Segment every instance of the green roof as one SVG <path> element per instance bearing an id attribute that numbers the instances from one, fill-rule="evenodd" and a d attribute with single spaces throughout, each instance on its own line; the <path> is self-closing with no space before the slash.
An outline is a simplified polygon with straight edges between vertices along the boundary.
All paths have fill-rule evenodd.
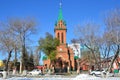
<path id="1" fill-rule="evenodd" d="M 62 12 L 62 8 L 60 7 L 58 19 L 58 21 L 63 20 Z"/>
<path id="2" fill-rule="evenodd" d="M 79 57 L 78 56 L 74 56 L 74 59 L 79 59 Z"/>
<path id="3" fill-rule="evenodd" d="M 43 56 L 42 60 L 47 60 L 47 56 Z"/>
<path id="4" fill-rule="evenodd" d="M 62 20 L 64 25 L 66 26 L 66 23 L 63 19 L 62 10 L 62 6 L 61 5 L 63 4 L 60 4 L 59 12 L 58 19 L 55 23 L 55 26 L 57 26 L 58 22 Z"/>

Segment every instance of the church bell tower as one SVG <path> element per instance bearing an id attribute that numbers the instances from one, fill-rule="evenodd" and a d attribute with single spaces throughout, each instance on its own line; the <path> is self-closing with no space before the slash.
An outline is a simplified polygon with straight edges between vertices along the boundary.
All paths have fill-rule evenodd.
<path id="1" fill-rule="evenodd" d="M 60 6 L 58 18 L 57 22 L 55 24 L 55 30 L 54 28 L 55 32 L 55 36 L 58 40 L 59 38 L 60 44 L 66 44 L 66 31 L 67 33 L 66 24 L 64 20 L 63 21 L 62 10 L 62 3 L 60 3 Z"/>

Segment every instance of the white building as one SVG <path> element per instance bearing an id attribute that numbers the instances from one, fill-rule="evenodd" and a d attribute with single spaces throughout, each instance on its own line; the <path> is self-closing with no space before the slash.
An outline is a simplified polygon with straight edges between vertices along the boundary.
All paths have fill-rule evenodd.
<path id="1" fill-rule="evenodd" d="M 75 56 L 78 56 L 80 59 L 81 55 L 80 44 L 78 43 L 73 44 L 72 42 L 72 44 L 68 44 L 69 47 L 73 49 Z"/>

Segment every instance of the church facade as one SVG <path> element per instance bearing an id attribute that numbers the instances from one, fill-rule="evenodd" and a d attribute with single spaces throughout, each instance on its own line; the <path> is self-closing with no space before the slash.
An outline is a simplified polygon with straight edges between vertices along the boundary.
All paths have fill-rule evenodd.
<path id="1" fill-rule="evenodd" d="M 68 64 L 66 66 L 66 67 L 70 67 L 68 68 L 73 69 L 75 68 L 74 59 L 74 53 L 72 49 L 73 48 L 68 47 L 66 40 L 68 38 L 66 37 L 67 29 L 66 24 L 64 20 L 63 19 L 62 12 L 62 8 L 60 7 L 59 13 L 58 20 L 55 24 L 54 30 L 55 36 L 60 42 L 60 44 L 57 48 L 57 54 L 56 59 L 60 59 L 62 62 L 62 66 L 61 66 L 62 68 L 65 64 L 64 63 Z M 46 67 L 49 67 L 50 63 L 50 60 L 44 60 L 43 62 Z M 58 63 L 58 67 L 59 65 L 61 63 Z M 55 65 L 57 65 L 56 63 Z"/>

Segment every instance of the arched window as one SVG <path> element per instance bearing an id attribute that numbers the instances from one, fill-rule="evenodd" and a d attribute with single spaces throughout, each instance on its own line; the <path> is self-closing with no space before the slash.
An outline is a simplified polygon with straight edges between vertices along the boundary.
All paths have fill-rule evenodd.
<path id="1" fill-rule="evenodd" d="M 59 29 L 60 27 L 60 22 L 59 24 Z"/>
<path id="2" fill-rule="evenodd" d="M 61 29 L 62 27 L 62 22 L 61 24 Z"/>
<path id="3" fill-rule="evenodd" d="M 57 35 L 58 40 L 60 40 L 60 34 L 58 32 Z"/>
<path id="4" fill-rule="evenodd" d="M 64 37 L 63 32 L 61 37 L 62 39 L 61 38 L 62 42 L 63 44 L 64 42 Z"/>

